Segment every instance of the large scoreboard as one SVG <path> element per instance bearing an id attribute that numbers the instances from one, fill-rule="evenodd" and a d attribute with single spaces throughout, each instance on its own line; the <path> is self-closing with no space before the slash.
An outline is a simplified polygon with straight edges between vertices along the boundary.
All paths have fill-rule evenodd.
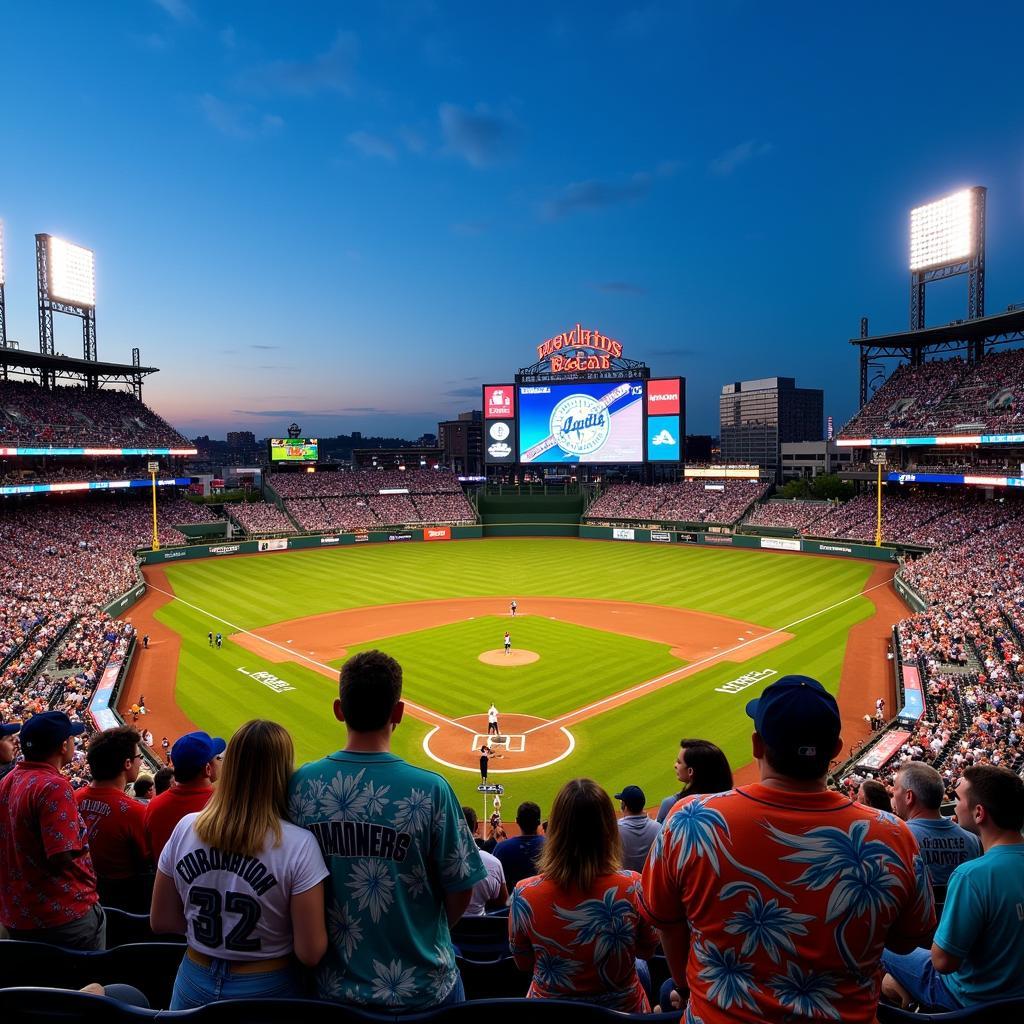
<path id="1" fill-rule="evenodd" d="M 555 380 L 545 383 L 484 385 L 483 394 L 486 464 L 566 465 L 587 464 L 622 465 L 650 462 L 681 463 L 685 421 L 685 377 L 644 380 L 623 380 L 591 379 L 565 383 Z"/>

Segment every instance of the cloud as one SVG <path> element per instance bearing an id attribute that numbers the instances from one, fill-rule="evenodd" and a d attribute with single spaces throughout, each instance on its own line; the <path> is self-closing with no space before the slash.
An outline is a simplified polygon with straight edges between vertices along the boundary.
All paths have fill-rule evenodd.
<path id="1" fill-rule="evenodd" d="M 557 220 L 577 212 L 603 209 L 643 198 L 650 192 L 652 176 L 644 172 L 640 172 L 627 179 L 619 181 L 610 181 L 594 179 L 568 184 L 556 198 L 543 204 L 541 210 L 543 218 L 547 220 Z"/>
<path id="2" fill-rule="evenodd" d="M 442 103 L 439 108 L 439 117 L 446 150 L 466 160 L 471 166 L 479 168 L 495 163 L 509 155 L 512 150 L 516 127 L 511 117 L 490 111 L 486 105 L 479 104 L 471 111 L 450 103 Z"/>
<path id="3" fill-rule="evenodd" d="M 352 92 L 358 47 L 356 37 L 351 33 L 342 31 L 337 33 L 331 46 L 325 51 L 306 60 L 276 60 L 249 70 L 239 76 L 237 83 L 242 89 L 260 94 L 279 94 L 304 97 L 311 97 L 323 92 L 336 92 L 348 95 Z"/>
<path id="4" fill-rule="evenodd" d="M 647 289 L 637 284 L 624 281 L 609 281 L 593 284 L 592 287 L 596 290 L 605 293 L 616 294 L 647 295 Z"/>
<path id="5" fill-rule="evenodd" d="M 204 94 L 199 99 L 199 107 L 209 124 L 226 136 L 237 139 L 250 139 L 275 134 L 284 127 L 284 119 L 274 114 L 261 114 L 249 105 L 228 103 L 211 94 Z"/>
<path id="6" fill-rule="evenodd" d="M 423 134 L 419 131 L 408 126 L 401 126 L 398 131 L 399 138 L 410 152 L 416 154 L 422 154 L 427 149 L 427 143 Z"/>
<path id="7" fill-rule="evenodd" d="M 478 237 L 484 234 L 487 226 L 485 222 L 472 221 L 453 223 L 450 228 L 453 234 L 462 237 Z"/>
<path id="8" fill-rule="evenodd" d="M 153 2 L 167 14 L 176 21 L 183 23 L 194 21 L 195 16 L 189 5 L 182 0 L 153 0 Z"/>
<path id="9" fill-rule="evenodd" d="M 281 347 L 278 345 L 254 344 L 250 344 L 248 347 L 252 349 L 265 351 L 274 350 Z"/>
<path id="10" fill-rule="evenodd" d="M 364 156 L 382 158 L 393 162 L 397 155 L 394 145 L 382 137 L 361 130 L 350 133 L 347 138 L 348 142 Z"/>
<path id="11" fill-rule="evenodd" d="M 728 176 L 734 173 L 738 168 L 754 159 L 769 155 L 775 148 L 770 142 L 759 142 L 755 140 L 748 140 L 720 154 L 709 162 L 709 169 L 712 174 L 719 176 Z"/>
<path id="12" fill-rule="evenodd" d="M 444 396 L 455 398 L 478 398 L 482 397 L 481 385 L 474 387 L 464 387 L 456 388 L 443 392 Z"/>

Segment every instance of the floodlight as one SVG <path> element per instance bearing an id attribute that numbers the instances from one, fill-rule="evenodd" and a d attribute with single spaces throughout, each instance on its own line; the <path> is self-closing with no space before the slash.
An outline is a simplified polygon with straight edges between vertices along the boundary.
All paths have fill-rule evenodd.
<path id="1" fill-rule="evenodd" d="M 914 271 L 961 262 L 975 254 L 975 227 L 977 212 L 977 194 L 973 188 L 968 188 L 912 210 L 910 228 L 910 270 Z"/>
<path id="2" fill-rule="evenodd" d="M 92 251 L 61 239 L 49 237 L 49 296 L 52 300 L 90 309 L 95 306 L 95 288 L 94 255 Z"/>

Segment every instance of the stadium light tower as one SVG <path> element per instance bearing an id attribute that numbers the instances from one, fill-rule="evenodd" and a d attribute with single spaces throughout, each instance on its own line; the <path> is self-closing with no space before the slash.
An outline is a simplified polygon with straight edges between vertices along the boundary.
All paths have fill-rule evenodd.
<path id="1" fill-rule="evenodd" d="M 54 355 L 53 313 L 58 312 L 79 317 L 83 322 L 83 360 L 95 362 L 97 358 L 95 306 L 95 264 L 93 251 L 47 234 L 36 234 L 37 285 L 40 344 L 40 352 L 45 355 Z M 95 377 L 89 377 L 90 386 L 95 386 Z"/>
<path id="2" fill-rule="evenodd" d="M 6 318 L 5 299 L 5 262 L 4 239 L 4 228 L 3 221 L 0 219 L 0 347 L 7 348 Z"/>
<path id="3" fill-rule="evenodd" d="M 985 242 L 986 188 L 981 186 L 967 188 L 911 210 L 909 266 L 911 274 L 910 330 L 925 328 L 925 290 L 927 283 L 963 274 L 968 276 L 968 320 L 984 316 Z"/>

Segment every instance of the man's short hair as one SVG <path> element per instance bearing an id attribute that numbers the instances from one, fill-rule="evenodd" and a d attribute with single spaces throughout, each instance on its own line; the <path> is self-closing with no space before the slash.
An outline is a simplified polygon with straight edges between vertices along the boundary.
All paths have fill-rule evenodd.
<path id="1" fill-rule="evenodd" d="M 914 793 L 916 800 L 929 811 L 939 811 L 945 792 L 945 787 L 941 776 L 937 770 L 923 762 L 909 761 L 902 765 L 896 773 L 896 779 L 903 788 Z"/>
<path id="2" fill-rule="evenodd" d="M 475 833 L 478 825 L 478 817 L 474 809 L 463 804 L 462 810 L 465 821 L 469 828 L 471 833 Z"/>
<path id="3" fill-rule="evenodd" d="M 345 723 L 354 732 L 374 732 L 383 729 L 388 722 L 402 692 L 402 668 L 396 660 L 377 649 L 360 653 L 347 660 L 341 670 L 339 695 Z"/>
<path id="4" fill-rule="evenodd" d="M 137 730 L 127 725 L 94 734 L 90 741 L 86 756 L 94 781 L 106 781 L 113 780 L 125 770 L 124 761 L 132 759 L 136 755 L 141 737 Z"/>
<path id="5" fill-rule="evenodd" d="M 533 802 L 526 801 L 520 804 L 517 810 L 516 819 L 517 824 L 523 833 L 532 833 L 537 831 L 541 821 L 541 811 L 539 805 Z"/>
<path id="6" fill-rule="evenodd" d="M 159 795 L 171 788 L 172 782 L 174 779 L 174 772 L 172 768 L 168 767 L 163 767 L 158 770 L 153 779 L 154 789 L 154 795 Z"/>
<path id="7" fill-rule="evenodd" d="M 964 770 L 963 777 L 969 787 L 970 802 L 981 805 L 998 829 L 1020 832 L 1024 827 L 1024 781 L 1012 771 L 1001 766 L 985 765 L 975 765 Z"/>
<path id="8" fill-rule="evenodd" d="M 787 777 L 798 780 L 814 780 L 826 775 L 833 755 L 834 747 L 819 747 L 815 756 L 811 757 L 798 755 L 795 750 L 779 751 L 766 744 L 764 753 L 765 759 L 772 769 Z"/>
<path id="9" fill-rule="evenodd" d="M 154 781 L 153 777 L 147 774 L 138 777 L 133 785 L 133 790 L 134 796 L 138 799 L 148 799 L 151 795 L 154 788 Z"/>

